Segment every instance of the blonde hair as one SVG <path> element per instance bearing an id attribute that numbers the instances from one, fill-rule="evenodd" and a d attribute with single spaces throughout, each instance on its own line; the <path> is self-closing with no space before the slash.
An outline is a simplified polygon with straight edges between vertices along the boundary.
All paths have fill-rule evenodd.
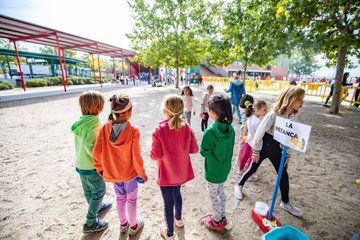
<path id="1" fill-rule="evenodd" d="M 163 101 L 162 107 L 164 112 L 170 116 L 170 119 L 168 123 L 170 129 L 180 129 L 183 123 L 183 119 L 180 117 L 183 112 L 184 105 L 183 100 L 180 96 L 176 95 L 167 95 Z"/>
<path id="2" fill-rule="evenodd" d="M 104 101 L 104 97 L 100 92 L 96 91 L 86 91 L 81 94 L 79 98 L 79 104 L 83 115 L 97 115 L 103 110 L 105 99 Z"/>
<path id="3" fill-rule="evenodd" d="M 290 106 L 297 100 L 305 95 L 305 90 L 297 86 L 291 86 L 286 89 L 284 89 L 278 98 L 276 104 L 275 102 L 273 110 L 279 115 L 283 115 Z M 295 114 L 299 111 L 296 110 L 293 110 L 293 114 Z"/>

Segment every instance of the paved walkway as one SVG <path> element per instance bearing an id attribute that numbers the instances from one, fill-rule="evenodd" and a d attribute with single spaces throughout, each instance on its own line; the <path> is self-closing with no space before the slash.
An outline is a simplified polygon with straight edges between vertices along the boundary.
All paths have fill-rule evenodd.
<path id="1" fill-rule="evenodd" d="M 67 95 L 84 91 L 91 90 L 100 90 L 109 89 L 107 90 L 115 89 L 123 87 L 130 87 L 134 85 L 126 85 L 106 83 L 101 86 L 100 88 L 100 84 L 78 85 L 72 85 L 68 87 L 66 93 L 63 86 L 54 86 L 34 88 L 26 88 L 26 92 L 21 88 L 17 88 L 10 90 L 0 91 L 0 103 L 22 100 L 37 98 L 43 97 L 63 95 Z"/>
<path id="2" fill-rule="evenodd" d="M 63 86 L 54 86 L 34 88 L 28 88 L 24 92 L 22 88 L 17 88 L 10 90 L 0 91 L 0 104 L 10 102 L 21 100 L 31 99 L 44 97 L 64 95 L 67 95 L 89 90 L 114 90 L 120 88 L 132 87 L 135 85 L 126 85 L 106 83 L 101 85 L 103 86 L 101 88 L 99 84 L 79 85 L 72 85 L 67 88 L 67 92 L 64 92 Z M 304 101 L 317 104 L 323 104 L 325 100 L 320 97 L 310 96 L 306 96 Z M 255 93 L 262 93 L 267 95 L 271 95 L 278 96 L 281 92 L 267 91 L 255 91 Z M 347 108 L 351 107 L 349 103 L 343 101 L 341 106 Z M 151 86 L 145 82 L 141 82 L 141 86 Z M 135 86 L 140 86 L 139 84 Z M 224 87 L 218 86 L 222 88 Z M 182 88 L 182 86 L 179 87 Z"/>

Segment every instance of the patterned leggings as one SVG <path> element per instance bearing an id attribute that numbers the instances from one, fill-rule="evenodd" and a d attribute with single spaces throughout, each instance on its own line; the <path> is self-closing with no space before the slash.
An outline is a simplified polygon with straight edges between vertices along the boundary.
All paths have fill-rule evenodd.
<path id="1" fill-rule="evenodd" d="M 219 184 L 209 183 L 208 181 L 207 185 L 209 193 L 210 200 L 213 208 L 214 214 L 214 220 L 218 222 L 222 220 L 222 219 L 226 217 L 225 209 L 226 205 L 226 196 L 224 190 L 224 185 L 223 183 Z"/>

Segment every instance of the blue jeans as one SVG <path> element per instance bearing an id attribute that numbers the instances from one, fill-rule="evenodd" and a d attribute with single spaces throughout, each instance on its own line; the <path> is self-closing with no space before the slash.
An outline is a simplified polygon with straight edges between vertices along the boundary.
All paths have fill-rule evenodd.
<path id="1" fill-rule="evenodd" d="M 102 177 L 97 174 L 91 174 L 87 175 L 80 175 L 82 185 L 85 197 L 88 204 L 88 211 L 86 217 L 87 219 L 85 224 L 88 226 L 94 225 L 92 224 L 96 222 L 96 217 L 99 210 L 100 209 L 103 198 L 106 192 L 106 188 L 105 183 L 102 178 Z"/>
<path id="2" fill-rule="evenodd" d="M 165 219 L 167 224 L 167 236 L 170 236 L 169 237 L 174 235 L 174 207 L 175 209 L 175 217 L 178 221 L 179 220 L 181 219 L 182 209 L 182 198 L 180 190 L 181 186 L 171 186 L 167 187 L 160 187 L 164 202 Z"/>
<path id="3" fill-rule="evenodd" d="M 236 113 L 238 118 L 238 122 L 241 123 L 242 122 L 241 119 L 241 114 L 239 108 L 239 106 L 237 105 L 231 105 L 233 106 L 232 113 L 234 114 L 235 111 Z"/>

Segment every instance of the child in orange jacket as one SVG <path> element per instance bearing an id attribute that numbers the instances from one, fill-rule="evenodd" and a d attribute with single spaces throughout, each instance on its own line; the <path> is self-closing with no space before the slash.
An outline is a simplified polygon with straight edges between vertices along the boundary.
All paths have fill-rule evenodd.
<path id="1" fill-rule="evenodd" d="M 145 182 L 147 179 L 143 165 L 143 161 L 140 150 L 140 136 L 139 129 L 131 124 L 129 121 L 132 111 L 132 104 L 130 98 L 125 95 L 115 95 L 110 98 L 111 106 L 111 113 L 109 116 L 109 122 L 102 127 L 96 140 L 93 152 L 94 165 L 98 173 L 103 176 L 105 182 L 113 182 L 114 187 L 117 197 L 117 208 L 120 221 L 120 232 L 125 233 L 130 225 L 129 235 L 134 235 L 145 225 L 142 220 L 137 219 L 137 211 L 136 213 L 138 186 L 137 177 L 139 177 Z"/>

